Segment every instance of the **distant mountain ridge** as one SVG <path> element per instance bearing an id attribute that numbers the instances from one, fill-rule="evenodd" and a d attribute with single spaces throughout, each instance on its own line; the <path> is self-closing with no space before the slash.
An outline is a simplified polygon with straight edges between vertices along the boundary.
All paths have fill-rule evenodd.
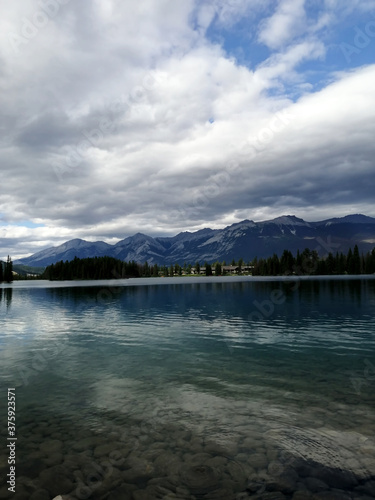
<path id="1" fill-rule="evenodd" d="M 182 232 L 172 237 L 152 237 L 139 233 L 124 239 L 113 245 L 101 241 L 91 242 L 80 239 L 73 239 L 59 246 L 49 248 L 14 262 L 31 266 L 45 266 L 60 261 L 71 260 L 75 257 L 111 256 L 122 260 L 153 264 L 189 263 L 222 261 L 243 258 L 246 262 L 256 257 L 265 258 L 275 253 L 280 255 L 286 248 L 293 253 L 309 248 L 318 252 L 320 256 L 338 252 L 345 253 L 357 243 L 361 252 L 371 251 L 375 246 L 375 219 L 361 214 L 355 214 L 340 218 L 334 218 L 316 222 L 307 222 L 293 215 L 283 215 L 272 220 L 257 222 L 245 220 L 222 229 L 204 229 L 194 232 Z"/>

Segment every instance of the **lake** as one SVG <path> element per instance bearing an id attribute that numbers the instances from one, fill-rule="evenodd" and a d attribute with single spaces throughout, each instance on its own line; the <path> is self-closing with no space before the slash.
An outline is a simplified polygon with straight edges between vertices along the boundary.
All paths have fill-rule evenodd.
<path id="1" fill-rule="evenodd" d="M 326 278 L 160 278 L 86 282 L 17 282 L 0 288 L 0 356 L 1 398 L 0 498 L 50 500 L 59 494 L 71 499 L 130 500 L 180 499 L 241 500 L 251 498 L 260 500 L 375 499 L 375 282 L 374 277 Z M 14 388 L 16 403 L 16 441 L 9 437 L 7 425 L 7 388 Z M 10 446 L 14 443 L 16 493 L 8 492 Z"/>

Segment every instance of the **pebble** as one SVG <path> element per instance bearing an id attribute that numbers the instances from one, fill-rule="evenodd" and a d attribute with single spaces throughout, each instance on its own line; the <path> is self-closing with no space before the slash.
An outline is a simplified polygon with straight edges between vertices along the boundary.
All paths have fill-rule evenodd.
<path id="1" fill-rule="evenodd" d="M 118 446 L 117 446 L 113 443 L 108 443 L 106 444 L 101 444 L 95 447 L 93 455 L 97 458 L 105 456 L 106 457 L 107 457 L 113 452 L 119 451 Z"/>
<path id="2" fill-rule="evenodd" d="M 234 497 L 233 496 L 233 489 L 219 488 L 209 493 L 208 493 L 204 496 L 204 500 L 229 500 Z"/>
<path id="3" fill-rule="evenodd" d="M 37 477 L 46 469 L 46 465 L 42 459 L 35 457 L 33 459 L 20 461 L 19 465 L 17 465 L 17 474 L 21 474 L 33 479 Z"/>
<path id="4" fill-rule="evenodd" d="M 313 500 L 352 500 L 352 496 L 347 494 L 343 491 L 342 490 L 340 491 L 329 491 L 318 493 L 313 496 Z"/>
<path id="5" fill-rule="evenodd" d="M 213 458 L 211 454 L 205 453 L 201 452 L 203 453 L 192 454 L 188 454 L 184 455 L 184 461 L 190 465 L 194 465 L 205 464 L 207 460 L 209 460 Z"/>
<path id="6" fill-rule="evenodd" d="M 136 484 L 140 482 L 144 482 L 152 478 L 154 473 L 154 467 L 152 463 L 144 461 L 142 464 L 136 465 L 127 470 L 128 471 L 123 472 L 122 476 L 127 483 L 131 483 Z"/>
<path id="7" fill-rule="evenodd" d="M 166 476 L 170 474 L 174 475 L 179 473 L 182 466 L 182 463 L 179 458 L 175 456 L 172 452 L 168 452 L 159 455 L 154 461 L 153 464 L 155 468 L 157 474 L 159 474 L 162 476 Z"/>
<path id="8" fill-rule="evenodd" d="M 102 497 L 100 496 L 105 495 L 114 488 L 115 488 L 123 484 L 124 478 L 122 472 L 115 468 L 109 466 L 108 470 L 103 470 L 102 474 L 97 476 L 99 480 L 96 482 L 91 482 L 86 479 L 86 484 L 89 485 L 95 494 L 95 496 Z"/>
<path id="9" fill-rule="evenodd" d="M 312 494 L 307 491 L 297 491 L 293 493 L 292 500 L 313 500 L 313 494 Z"/>
<path id="10" fill-rule="evenodd" d="M 287 497 L 283 494 L 278 492 L 264 492 L 266 493 L 261 493 L 257 495 L 251 496 L 251 499 L 254 500 L 286 500 Z"/>
<path id="11" fill-rule="evenodd" d="M 72 445 L 72 449 L 76 451 L 84 451 L 88 449 L 93 449 L 97 446 L 99 446 L 103 444 L 103 439 L 98 436 L 90 436 L 77 441 Z"/>
<path id="12" fill-rule="evenodd" d="M 266 488 L 268 491 L 272 491 L 281 492 L 287 494 L 291 494 L 295 491 L 296 487 L 296 483 L 293 479 L 286 477 L 279 477 L 278 479 L 272 480 L 267 483 Z"/>
<path id="13" fill-rule="evenodd" d="M 374 499 L 375 497 L 375 480 L 371 480 L 367 481 L 363 484 L 355 488 L 355 491 L 357 491 L 373 497 Z"/>
<path id="14" fill-rule="evenodd" d="M 54 496 L 60 494 L 66 494 L 72 491 L 74 487 L 74 484 L 69 475 L 64 467 L 58 465 L 42 471 L 39 477 L 40 486 L 44 489 L 48 490 L 49 493 Z"/>
<path id="15" fill-rule="evenodd" d="M 134 491 L 133 494 L 133 499 L 136 500 L 155 500 L 154 494 L 152 490 L 150 489 L 146 490 L 142 490 Z"/>
<path id="16" fill-rule="evenodd" d="M 315 493 L 328 490 L 329 488 L 327 484 L 319 479 L 311 477 L 307 477 L 309 478 L 305 478 L 304 482 L 309 490 L 314 493 Z"/>
<path id="17" fill-rule="evenodd" d="M 62 450 L 63 445 L 62 441 L 58 440 L 46 440 L 40 444 L 40 448 L 41 452 L 48 455 L 59 452 Z"/>
<path id="18" fill-rule="evenodd" d="M 241 445 L 241 448 L 250 451 L 254 451 L 262 447 L 262 442 L 263 441 L 254 439 L 254 438 L 249 437 L 245 439 L 244 440 Z"/>
<path id="19" fill-rule="evenodd" d="M 137 489 L 134 485 L 122 484 L 121 486 L 113 488 L 111 488 L 111 491 L 106 500 L 129 500 L 133 499 L 134 494 L 137 490 Z"/>
<path id="20" fill-rule="evenodd" d="M 232 457 L 238 454 L 238 448 L 236 444 L 234 443 L 223 445 L 213 442 L 208 442 L 204 447 L 204 451 L 214 456 L 219 455 L 223 455 Z"/>
<path id="21" fill-rule="evenodd" d="M 273 448 L 268 448 L 266 452 L 268 460 L 271 461 L 276 461 L 278 457 L 278 450 L 277 450 Z"/>
<path id="22" fill-rule="evenodd" d="M 50 495 L 48 491 L 44 489 L 39 489 L 30 495 L 30 500 L 50 500 Z M 57 497 L 56 496 L 54 500 L 63 500 L 61 496 Z"/>
<path id="23" fill-rule="evenodd" d="M 268 465 L 268 460 L 265 454 L 256 453 L 251 455 L 250 455 L 247 462 L 250 466 L 257 470 L 263 469 L 267 467 Z"/>
<path id="24" fill-rule="evenodd" d="M 313 472 L 314 477 L 319 479 L 325 483 L 331 488 L 343 488 L 347 490 L 353 489 L 358 483 L 358 482 L 354 475 L 348 472 L 341 472 L 334 469 L 323 468 L 319 468 Z"/>
<path id="25" fill-rule="evenodd" d="M 53 453 L 42 460 L 48 466 L 52 466 L 57 465 L 62 463 L 64 458 L 62 453 Z"/>
<path id="26" fill-rule="evenodd" d="M 217 456 L 215 457 L 209 458 L 205 463 L 210 466 L 216 468 L 221 468 L 225 466 L 228 462 L 228 459 L 225 457 L 221 456 Z M 237 457 L 236 457 L 237 459 L 239 458 Z"/>

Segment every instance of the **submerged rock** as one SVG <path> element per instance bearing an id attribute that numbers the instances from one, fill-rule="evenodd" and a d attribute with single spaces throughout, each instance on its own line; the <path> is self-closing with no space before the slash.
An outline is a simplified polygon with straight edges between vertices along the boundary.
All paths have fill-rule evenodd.
<path id="1" fill-rule="evenodd" d="M 51 495 L 67 494 L 71 492 L 74 488 L 74 483 L 69 477 L 69 473 L 63 466 L 57 465 L 58 466 L 51 467 L 41 472 L 39 478 L 40 486 L 45 489 L 48 490 Z"/>
<path id="2" fill-rule="evenodd" d="M 30 500 L 50 500 L 50 495 L 47 490 L 43 489 L 38 489 L 30 496 Z M 66 500 L 64 499 L 60 495 L 54 499 L 52 500 Z"/>
<path id="3" fill-rule="evenodd" d="M 188 488 L 192 494 L 198 495 L 202 495 L 216 489 L 220 488 L 220 475 L 216 469 L 211 467 L 207 465 L 193 465 L 188 467 L 182 471 L 181 478 L 182 484 Z"/>
<path id="4" fill-rule="evenodd" d="M 48 455 L 61 452 L 63 445 L 62 441 L 53 439 L 45 441 L 40 445 L 40 450 L 47 455 Z"/>

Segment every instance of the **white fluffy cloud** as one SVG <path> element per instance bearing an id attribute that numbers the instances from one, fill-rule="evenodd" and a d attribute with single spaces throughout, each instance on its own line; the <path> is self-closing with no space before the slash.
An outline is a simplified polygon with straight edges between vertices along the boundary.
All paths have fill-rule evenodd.
<path id="1" fill-rule="evenodd" d="M 304 8 L 305 0 L 282 0 L 279 4 L 275 13 L 262 23 L 258 39 L 272 49 L 277 49 L 290 42 L 297 36 L 302 34 L 306 30 L 307 22 L 306 14 Z"/>
<path id="2" fill-rule="evenodd" d="M 76 237 L 113 242 L 137 231 L 165 235 L 207 226 L 220 227 L 245 217 L 257 220 L 292 212 L 309 219 L 360 211 L 374 216 L 372 197 L 374 188 L 373 161 L 375 66 L 369 64 L 337 73 L 325 72 L 322 84 L 315 90 L 307 64 L 312 61 L 323 63 L 329 46 L 315 34 L 328 23 L 336 7 L 333 2 L 311 20 L 302 1 L 281 1 L 273 12 L 271 2 L 232 0 L 224 8 L 220 2 L 159 0 L 145 2 L 98 0 L 86 4 L 57 0 L 43 1 L 51 10 L 27 0 L 5 6 L 0 44 L 0 148 L 3 181 L 0 190 L 0 258 L 10 253 L 15 257 Z M 246 19 L 270 52 L 252 67 L 241 65 L 228 55 L 224 43 L 213 42 L 208 33 L 215 28 L 230 44 L 240 19 Z M 31 227 L 30 221 L 44 227 Z"/>

